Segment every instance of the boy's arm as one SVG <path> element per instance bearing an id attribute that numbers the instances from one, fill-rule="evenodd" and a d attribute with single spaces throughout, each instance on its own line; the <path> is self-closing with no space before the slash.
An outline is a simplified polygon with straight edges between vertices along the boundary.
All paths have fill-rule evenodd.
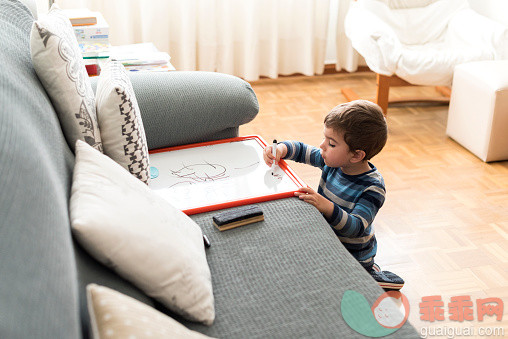
<path id="1" fill-rule="evenodd" d="M 325 216 L 325 217 L 334 230 L 337 235 L 341 237 L 354 238 L 365 236 L 365 231 L 372 223 L 377 213 L 383 204 L 385 199 L 385 190 L 377 186 L 370 186 L 365 190 L 352 211 L 349 214 L 336 203 L 334 203 L 334 208 L 330 217 Z"/>
<path id="2" fill-rule="evenodd" d="M 323 168 L 325 165 L 324 161 L 321 155 L 320 149 L 316 147 L 310 146 L 301 142 L 293 141 L 286 141 L 282 142 L 287 148 L 287 153 L 283 159 L 291 160 L 302 163 L 308 164 L 316 167 Z"/>

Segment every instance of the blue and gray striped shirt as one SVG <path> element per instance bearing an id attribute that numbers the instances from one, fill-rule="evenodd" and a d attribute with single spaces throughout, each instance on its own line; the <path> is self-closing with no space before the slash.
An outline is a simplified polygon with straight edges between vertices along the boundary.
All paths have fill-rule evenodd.
<path id="1" fill-rule="evenodd" d="M 321 168 L 322 173 L 318 189 L 318 193 L 334 203 L 334 212 L 328 222 L 339 239 L 349 251 L 364 267 L 368 268 L 372 266 L 377 249 L 377 244 L 372 223 L 378 211 L 384 203 L 386 191 L 383 178 L 374 165 L 369 162 L 371 170 L 359 175 L 347 175 L 339 168 L 326 167 L 319 148 L 307 145 L 303 143 L 294 141 L 285 141 L 288 151 L 285 159 L 291 160 Z"/>

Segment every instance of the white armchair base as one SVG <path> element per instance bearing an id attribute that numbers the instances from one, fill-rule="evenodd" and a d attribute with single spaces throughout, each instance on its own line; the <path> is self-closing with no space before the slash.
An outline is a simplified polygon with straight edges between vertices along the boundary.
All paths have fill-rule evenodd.
<path id="1" fill-rule="evenodd" d="M 385 115 L 387 115 L 387 110 L 390 103 L 412 103 L 427 102 L 445 104 L 449 104 L 451 89 L 447 86 L 435 86 L 436 90 L 440 95 L 429 97 L 417 96 L 419 97 L 407 97 L 400 99 L 389 99 L 389 93 L 390 87 L 409 86 L 415 86 L 395 75 L 391 76 L 388 76 L 380 74 L 376 74 L 376 93 L 375 99 L 373 102 L 379 105 Z M 341 88 L 341 92 L 346 98 L 349 101 L 360 99 L 356 92 L 350 88 Z"/>
<path id="2" fill-rule="evenodd" d="M 452 138 L 485 162 L 508 160 L 508 60 L 501 61 L 484 61 L 472 62 L 459 65 L 455 67 L 446 134 Z"/>

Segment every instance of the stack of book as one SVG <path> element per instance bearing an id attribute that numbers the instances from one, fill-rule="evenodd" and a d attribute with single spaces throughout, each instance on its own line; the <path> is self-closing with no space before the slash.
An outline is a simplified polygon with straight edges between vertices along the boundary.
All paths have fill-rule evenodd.
<path id="1" fill-rule="evenodd" d="M 86 68 L 89 75 L 98 75 L 100 72 L 100 65 L 109 58 L 110 51 L 109 34 L 109 26 L 100 12 L 94 12 L 86 8 L 79 9 L 65 9 L 64 11 L 73 26 L 75 35 L 82 53 Z"/>
<path id="2" fill-rule="evenodd" d="M 153 43 L 137 43 L 139 44 L 134 44 L 119 46 L 112 46 L 110 50 L 110 57 L 122 63 L 128 71 L 171 71 L 175 69 L 171 63 L 169 54 L 164 52 L 159 51 Z"/>

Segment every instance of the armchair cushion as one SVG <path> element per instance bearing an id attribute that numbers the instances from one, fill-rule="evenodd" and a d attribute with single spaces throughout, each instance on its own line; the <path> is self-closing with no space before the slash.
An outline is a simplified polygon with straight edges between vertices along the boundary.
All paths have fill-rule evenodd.
<path id="1" fill-rule="evenodd" d="M 347 14 L 345 21 L 346 34 L 353 44 L 353 46 L 364 58 L 367 64 L 371 70 L 377 73 L 389 76 L 395 73 L 397 66 L 397 62 L 400 57 L 402 46 L 394 30 L 385 22 L 371 11 L 362 11 L 360 7 L 352 7 Z"/>
<path id="2" fill-rule="evenodd" d="M 440 0 L 378 0 L 381 1 L 387 5 L 391 8 L 397 9 L 406 8 L 410 8 L 423 7 Z"/>
<path id="3" fill-rule="evenodd" d="M 173 71 L 171 72 L 131 72 L 130 77 L 140 109 L 149 149 L 180 145 L 206 141 L 216 140 L 238 136 L 238 126 L 249 122 L 257 115 L 259 108 L 256 96 L 248 83 L 234 76 L 218 73 Z M 91 78 L 92 87 L 96 87 L 96 78 Z"/>
<path id="4" fill-rule="evenodd" d="M 462 0 L 437 1 L 426 6 L 410 8 L 393 9 L 381 2 L 376 0 L 364 0 L 360 2 L 361 8 L 375 14 L 378 18 L 387 24 L 394 32 L 402 44 L 407 45 L 420 45 L 434 41 L 442 38 L 451 17 L 459 10 L 467 7 L 466 3 Z"/>
<path id="5" fill-rule="evenodd" d="M 485 54 L 487 54 L 495 60 L 501 60 L 508 59 L 508 27 L 479 14 L 472 9 L 468 8 L 456 13 L 450 20 L 448 32 L 450 35 L 448 40 L 453 42 L 457 45 L 484 46 Z"/>

